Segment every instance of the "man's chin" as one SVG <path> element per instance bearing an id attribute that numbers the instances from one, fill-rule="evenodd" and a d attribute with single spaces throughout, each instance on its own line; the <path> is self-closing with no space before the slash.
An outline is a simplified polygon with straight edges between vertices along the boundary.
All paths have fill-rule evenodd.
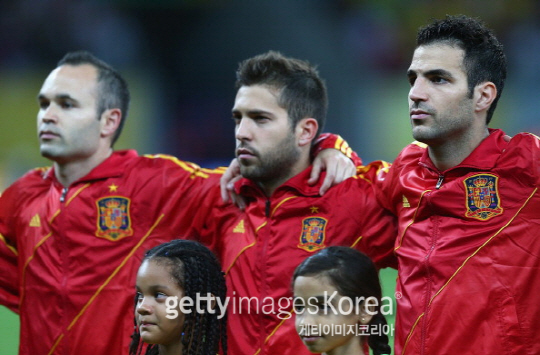
<path id="1" fill-rule="evenodd" d="M 423 127 L 417 126 L 418 127 L 413 127 L 412 131 L 412 135 L 415 140 L 421 142 L 429 141 L 431 138 L 432 134 L 427 127 Z"/>
<path id="2" fill-rule="evenodd" d="M 42 147 L 44 146 L 40 147 L 40 152 L 41 156 L 50 160 L 56 161 L 62 158 L 62 154 L 58 150 L 52 149 L 50 148 L 52 147 Z"/>
<path id="3" fill-rule="evenodd" d="M 252 179 L 253 176 L 256 175 L 256 167 L 252 165 L 245 165 L 241 164 L 240 167 L 240 174 L 245 178 Z"/>

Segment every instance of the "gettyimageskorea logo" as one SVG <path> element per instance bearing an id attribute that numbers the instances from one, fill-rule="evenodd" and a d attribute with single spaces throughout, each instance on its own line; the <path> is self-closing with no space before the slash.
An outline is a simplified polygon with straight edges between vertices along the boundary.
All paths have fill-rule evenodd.
<path id="1" fill-rule="evenodd" d="M 269 296 L 262 299 L 255 297 L 239 297 L 233 291 L 233 296 L 222 299 L 214 296 L 210 293 L 203 295 L 197 293 L 195 299 L 187 296 L 180 298 L 171 296 L 166 298 L 166 318 L 173 319 L 179 316 L 179 312 L 190 315 L 192 312 L 218 314 L 218 320 L 225 316 L 225 311 L 236 314 L 256 314 L 275 315 L 280 319 L 289 319 L 293 313 L 300 314 L 307 311 L 311 314 L 337 314 L 347 315 L 363 307 L 365 312 L 370 315 L 375 315 L 379 306 L 379 300 L 374 297 L 358 297 L 354 299 L 347 297 L 341 297 L 338 302 L 337 291 L 329 294 L 325 290 L 322 303 L 320 298 L 311 297 L 306 300 L 300 298 L 284 297 L 275 299 Z M 391 297 L 381 297 L 380 312 L 384 315 L 393 315 L 394 303 Z"/>

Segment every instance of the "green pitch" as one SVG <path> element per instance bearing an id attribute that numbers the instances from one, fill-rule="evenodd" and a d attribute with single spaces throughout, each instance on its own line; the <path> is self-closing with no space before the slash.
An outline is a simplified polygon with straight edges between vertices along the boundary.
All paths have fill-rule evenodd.
<path id="1" fill-rule="evenodd" d="M 2 355 L 17 355 L 17 353 L 19 342 L 19 316 L 2 306 L 0 306 L 0 347 Z"/>

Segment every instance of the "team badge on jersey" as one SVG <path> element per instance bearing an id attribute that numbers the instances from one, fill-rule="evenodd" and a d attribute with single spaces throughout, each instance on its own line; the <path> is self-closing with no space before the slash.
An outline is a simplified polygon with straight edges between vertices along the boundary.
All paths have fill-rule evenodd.
<path id="1" fill-rule="evenodd" d="M 498 186 L 498 176 L 490 174 L 477 174 L 471 176 L 464 181 L 466 192 L 466 200 L 467 210 L 465 215 L 466 217 L 478 219 L 484 221 L 501 214 L 503 210 L 500 205 L 500 200 Z"/>
<path id="2" fill-rule="evenodd" d="M 300 241 L 298 247 L 307 251 L 312 252 L 321 249 L 325 248 L 324 242 L 325 238 L 325 228 L 327 223 L 326 219 L 319 217 L 311 217 L 303 219 L 302 225 L 302 232 L 300 237 Z"/>
<path id="3" fill-rule="evenodd" d="M 133 231 L 131 227 L 130 210 L 130 199 L 119 196 L 106 196 L 96 201 L 98 212 L 98 216 L 96 236 L 104 238 L 112 241 L 116 241 L 125 237 L 133 235 Z"/>

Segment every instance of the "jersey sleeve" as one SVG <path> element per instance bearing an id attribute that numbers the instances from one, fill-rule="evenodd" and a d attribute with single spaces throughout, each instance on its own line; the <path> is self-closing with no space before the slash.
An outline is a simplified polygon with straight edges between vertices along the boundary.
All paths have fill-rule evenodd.
<path id="1" fill-rule="evenodd" d="M 376 179 L 387 174 L 390 164 L 382 161 L 376 161 L 364 167 L 359 167 L 357 177 L 365 188 L 360 189 L 361 196 L 357 196 L 357 203 L 362 203 L 364 212 L 361 221 L 362 237 L 356 246 L 357 249 L 367 254 L 374 262 L 378 268 L 383 268 L 388 267 L 397 268 L 397 259 L 394 253 L 395 242 L 397 237 L 397 217 L 389 210 L 380 205 L 375 196 L 376 192 Z M 360 181 L 362 180 L 368 182 L 368 185 Z"/>
<path id="2" fill-rule="evenodd" d="M 14 229 L 13 211 L 16 207 L 9 197 L 12 195 L 10 188 L 0 196 L 0 287 L 0 303 L 18 314 L 19 294 L 18 259 Z"/>
<path id="3" fill-rule="evenodd" d="M 324 149 L 337 149 L 350 159 L 351 159 L 356 167 L 362 166 L 362 161 L 360 157 L 352 149 L 347 142 L 340 136 L 335 134 L 329 133 L 322 133 L 316 140 L 312 149 L 312 156 L 314 157 Z"/>

